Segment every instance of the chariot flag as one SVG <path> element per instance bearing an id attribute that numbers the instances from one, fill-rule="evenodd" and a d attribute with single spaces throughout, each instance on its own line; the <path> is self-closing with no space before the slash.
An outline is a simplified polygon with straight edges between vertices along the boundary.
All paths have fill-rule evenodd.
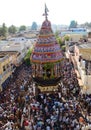
<path id="1" fill-rule="evenodd" d="M 47 7 L 45 3 L 45 12 L 49 12 L 48 8 Z"/>
<path id="2" fill-rule="evenodd" d="M 44 16 L 47 18 L 48 13 L 46 12 L 50 12 L 49 11 L 45 3 L 45 11 L 43 15 Z"/>

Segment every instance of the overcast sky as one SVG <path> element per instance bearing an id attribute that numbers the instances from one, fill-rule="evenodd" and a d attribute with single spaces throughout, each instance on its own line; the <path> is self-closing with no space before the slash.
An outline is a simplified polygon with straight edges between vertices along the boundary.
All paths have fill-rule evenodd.
<path id="1" fill-rule="evenodd" d="M 44 4 L 46 3 L 47 6 L 49 10 L 49 14 L 48 18 L 51 22 L 53 24 L 64 24 L 69 25 L 71 20 L 76 20 L 79 24 L 82 23 L 87 22 L 85 21 L 91 22 L 91 0 L 0 0 L 0 26 L 4 21 L 8 27 L 9 26 L 13 24 L 13 25 L 18 26 L 22 25 L 31 26 L 31 25 L 33 21 L 37 22 L 37 24 L 41 24 L 43 22 L 44 18 L 42 15 L 44 12 Z"/>

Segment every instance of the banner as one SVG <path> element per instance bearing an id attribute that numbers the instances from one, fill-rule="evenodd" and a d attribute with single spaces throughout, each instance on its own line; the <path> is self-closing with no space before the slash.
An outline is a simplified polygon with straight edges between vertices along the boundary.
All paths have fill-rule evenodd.
<path id="1" fill-rule="evenodd" d="M 41 92 L 45 92 L 56 91 L 58 90 L 58 86 L 45 86 L 47 87 L 38 86 L 38 88 L 39 88 Z"/>

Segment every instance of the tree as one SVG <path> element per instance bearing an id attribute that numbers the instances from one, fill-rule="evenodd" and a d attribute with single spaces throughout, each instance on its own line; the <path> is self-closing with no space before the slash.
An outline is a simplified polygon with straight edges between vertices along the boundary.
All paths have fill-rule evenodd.
<path id="1" fill-rule="evenodd" d="M 59 36 L 59 32 L 57 30 L 55 33 L 55 37 L 58 38 Z"/>
<path id="2" fill-rule="evenodd" d="M 74 20 L 73 19 L 70 23 L 69 28 L 76 28 L 77 26 L 77 22 Z"/>
<path id="3" fill-rule="evenodd" d="M 63 43 L 61 38 L 59 37 L 57 37 L 57 41 L 60 45 L 61 47 Z"/>
<path id="4" fill-rule="evenodd" d="M 64 36 L 64 41 L 69 41 L 70 37 L 67 35 Z"/>
<path id="5" fill-rule="evenodd" d="M 8 32 L 12 34 L 15 34 L 17 30 L 15 26 L 13 25 L 12 25 L 8 28 Z"/>
<path id="6" fill-rule="evenodd" d="M 64 52 L 66 48 L 66 47 L 64 44 L 62 47 L 61 47 Z"/>
<path id="7" fill-rule="evenodd" d="M 23 26 L 20 26 L 19 31 L 25 31 L 26 30 L 26 26 L 25 25 L 21 25 Z"/>
<path id="8" fill-rule="evenodd" d="M 31 53 L 32 55 L 33 48 L 32 48 L 30 49 L 29 49 L 24 59 L 25 63 L 28 65 L 30 65 L 31 61 L 30 60 Z"/>
<path id="9" fill-rule="evenodd" d="M 86 27 L 91 28 L 91 21 L 90 23 L 86 22 L 80 25 L 82 27 Z"/>
<path id="10" fill-rule="evenodd" d="M 5 24 L 6 23 L 3 23 L 2 28 L 2 30 L 3 34 L 2 34 L 5 38 L 7 33 L 7 28 Z"/>
<path id="11" fill-rule="evenodd" d="M 2 25 L 2 27 L 0 27 L 0 36 L 4 37 L 5 39 L 7 35 L 7 28 L 4 22 Z"/>
<path id="12" fill-rule="evenodd" d="M 0 36 L 2 36 L 2 27 L 0 27 Z"/>
<path id="13" fill-rule="evenodd" d="M 31 28 L 31 30 L 37 30 L 37 26 L 38 27 L 36 22 L 33 22 Z"/>

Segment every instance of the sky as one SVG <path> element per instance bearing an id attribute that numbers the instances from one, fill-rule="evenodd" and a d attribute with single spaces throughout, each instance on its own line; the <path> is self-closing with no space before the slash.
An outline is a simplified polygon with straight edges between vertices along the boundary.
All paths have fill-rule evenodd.
<path id="1" fill-rule="evenodd" d="M 41 15 L 44 13 L 44 8 L 45 2 L 49 11 L 48 14 L 48 18 L 51 22 L 52 24 L 56 24 L 69 25 L 71 20 L 74 20 L 78 22 L 78 24 L 84 23 L 87 22 L 91 22 L 91 0 L 0 0 L 0 24 L 1 26 L 3 22 L 4 23 L 8 26 L 13 25 L 18 26 L 22 25 L 31 26 L 33 21 L 37 22 L 36 23 L 41 25 L 45 18 Z"/>

